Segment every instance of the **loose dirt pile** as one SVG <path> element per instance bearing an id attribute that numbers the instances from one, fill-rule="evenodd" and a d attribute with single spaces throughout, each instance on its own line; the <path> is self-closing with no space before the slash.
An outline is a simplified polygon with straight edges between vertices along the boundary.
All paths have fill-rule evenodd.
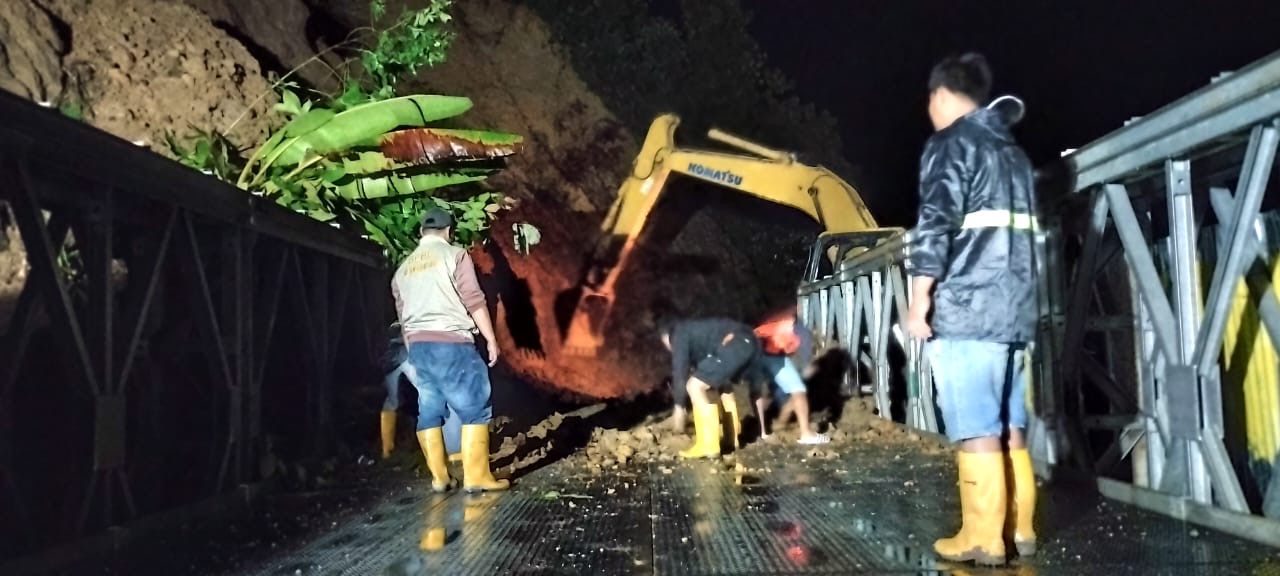
<path id="1" fill-rule="evenodd" d="M 512 475 L 549 462 L 551 457 L 563 454 L 571 467 L 584 469 L 592 473 L 611 473 L 629 464 L 674 462 L 678 459 L 677 452 L 688 447 L 692 441 L 692 427 L 678 434 L 669 424 L 670 411 L 655 413 L 630 426 L 607 427 L 594 421 L 606 408 L 602 403 L 567 414 L 555 413 L 525 431 L 512 430 L 502 425 L 495 425 L 495 447 L 493 458 L 496 472 Z M 813 422 L 832 439 L 828 444 L 803 447 L 802 457 L 812 459 L 833 459 L 861 444 L 898 445 L 929 454 L 938 454 L 947 451 L 945 443 L 936 436 L 919 434 L 876 415 L 872 398 L 852 398 L 844 404 L 837 422 L 828 410 L 813 414 Z M 784 427 L 775 425 L 769 439 L 759 440 L 756 419 L 748 417 L 743 421 L 743 442 L 737 453 L 724 456 L 728 460 L 760 454 L 772 447 L 795 444 L 800 436 L 794 421 Z"/>

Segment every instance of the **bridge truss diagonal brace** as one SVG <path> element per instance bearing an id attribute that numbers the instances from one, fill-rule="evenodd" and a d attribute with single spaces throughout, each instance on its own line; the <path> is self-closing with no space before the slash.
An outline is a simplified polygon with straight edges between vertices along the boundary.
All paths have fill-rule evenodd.
<path id="1" fill-rule="evenodd" d="M 119 354 L 120 371 L 116 380 L 116 389 L 123 394 L 128 388 L 134 362 L 137 357 L 148 315 L 154 302 L 156 293 L 179 219 L 179 210 L 171 207 L 163 232 L 157 244 L 150 255 L 144 258 L 145 263 L 143 276 L 145 288 L 135 303 L 130 306 L 131 311 L 125 317 L 132 319 L 126 326 L 132 326 L 129 333 L 129 338 Z"/>
<path id="2" fill-rule="evenodd" d="M 63 244 L 54 244 L 50 231 L 52 226 L 46 223 L 26 158 L 9 157 L 3 159 L 0 169 L 9 185 L 9 196 L 20 233 L 28 252 L 28 260 L 32 269 L 30 281 L 36 284 L 45 297 L 45 307 L 53 316 L 55 328 L 63 339 L 73 347 L 79 372 L 94 396 L 101 392 L 98 376 L 94 369 L 84 332 L 76 316 L 70 294 L 62 275 L 58 273 L 57 257 Z"/>
<path id="3" fill-rule="evenodd" d="M 1260 257 L 1255 223 L 1280 139 L 1274 125 L 1256 127 L 1251 135 L 1235 199 L 1224 189 L 1210 190 L 1210 200 L 1220 222 L 1220 238 L 1226 240 L 1216 263 L 1203 321 L 1198 316 L 1195 236 L 1197 229 L 1193 212 L 1189 161 L 1169 159 L 1164 168 L 1170 227 L 1169 245 L 1174 306 L 1170 306 L 1144 240 L 1133 229 L 1136 222 L 1124 185 L 1104 186 L 1139 293 L 1139 315 L 1154 333 L 1157 348 L 1140 348 L 1144 354 L 1142 385 L 1145 408 L 1155 408 L 1158 425 L 1147 429 L 1165 436 L 1146 453 L 1148 470 L 1162 490 L 1177 496 L 1186 495 L 1205 505 L 1216 501 L 1227 510 L 1248 513 L 1247 503 L 1223 443 L 1223 410 L 1219 359 L 1232 294 L 1248 264 Z M 1158 446 L 1165 445 L 1165 453 L 1160 455 Z"/>
<path id="4" fill-rule="evenodd" d="M 1248 246 L 1246 242 L 1253 228 L 1251 224 L 1258 214 L 1269 177 L 1274 165 L 1278 139 L 1277 129 L 1275 124 L 1254 129 L 1241 175 L 1234 212 L 1227 227 L 1231 231 L 1229 247 L 1224 257 L 1220 257 L 1216 266 L 1206 307 L 1207 315 L 1196 340 L 1196 362 L 1201 376 L 1208 377 L 1216 372 L 1216 359 L 1221 350 L 1227 315 L 1230 305 L 1230 295 L 1243 271 Z"/>
<path id="5" fill-rule="evenodd" d="M 1127 189 L 1124 185 L 1110 184 L 1103 187 L 1112 217 L 1140 291 L 1144 305 L 1148 308 L 1160 350 L 1164 353 L 1166 358 L 1179 358 L 1178 348 L 1177 325 L 1169 299 L 1164 291 L 1148 245 L 1132 206 Z"/>
<path id="6" fill-rule="evenodd" d="M 1249 237 L 1245 251 L 1247 255 L 1251 254 L 1255 264 L 1262 267 L 1267 274 L 1268 278 L 1260 278 L 1266 287 L 1259 286 L 1251 281 L 1247 282 L 1264 327 L 1273 342 L 1280 342 L 1280 301 L 1277 297 L 1275 286 L 1270 283 L 1267 255 L 1263 244 L 1256 234 Z M 1235 201 L 1229 189 L 1216 187 L 1210 189 L 1211 206 L 1219 222 L 1230 222 Z M 1225 229 L 1219 232 L 1218 245 L 1225 250 L 1229 241 Z M 1251 225 L 1257 232 L 1262 222 L 1256 217 Z M 1245 270 L 1251 265 L 1246 263 Z"/>
<path id="7" fill-rule="evenodd" d="M 48 185 L 33 176 L 34 167 L 30 158 L 9 156 L 0 165 L 12 184 L 7 191 L 32 269 L 31 285 L 53 317 L 55 330 L 62 340 L 71 344 L 78 371 L 94 400 L 93 425 L 95 430 L 91 471 L 74 525 L 77 534 L 82 532 L 96 499 L 94 494 L 100 478 L 103 482 L 103 507 L 108 521 L 113 521 L 112 480 L 116 482 L 124 499 L 128 517 L 133 517 L 136 512 L 128 480 L 123 470 L 125 459 L 125 402 L 114 386 L 114 332 L 110 277 L 112 224 L 112 190 L 104 189 L 87 219 L 86 249 L 90 304 L 84 323 L 78 315 L 65 279 L 59 270 L 58 259 L 72 221 L 60 211 L 52 213 L 46 223 L 38 186 Z"/>

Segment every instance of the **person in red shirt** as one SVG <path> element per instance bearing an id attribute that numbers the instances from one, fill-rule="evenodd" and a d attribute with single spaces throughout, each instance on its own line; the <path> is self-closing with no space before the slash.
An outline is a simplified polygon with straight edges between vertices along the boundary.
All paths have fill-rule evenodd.
<path id="1" fill-rule="evenodd" d="M 773 395 L 783 400 L 779 415 L 779 423 L 786 423 L 790 413 L 794 411 L 800 430 L 800 444 L 823 444 L 830 441 L 826 435 L 816 433 L 810 426 L 807 392 L 803 378 L 797 366 L 808 366 L 812 351 L 812 339 L 807 329 L 798 320 L 796 311 L 792 308 L 767 320 L 755 328 L 754 332 L 761 345 L 763 353 L 757 363 L 758 393 L 755 400 L 761 427 L 761 438 L 768 438 L 765 414 Z"/>

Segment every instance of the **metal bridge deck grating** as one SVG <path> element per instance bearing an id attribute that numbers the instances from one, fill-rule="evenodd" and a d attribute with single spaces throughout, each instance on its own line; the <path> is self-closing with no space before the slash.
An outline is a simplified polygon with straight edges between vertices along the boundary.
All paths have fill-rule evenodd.
<path id="1" fill-rule="evenodd" d="M 918 445 L 860 447 L 833 459 L 807 459 L 807 447 L 777 446 L 750 450 L 736 461 L 631 465 L 604 475 L 592 475 L 565 461 L 546 466 L 521 479 L 511 492 L 491 495 L 431 495 L 424 479 L 406 478 L 364 486 L 364 501 L 323 518 L 311 535 L 282 543 L 272 556 L 246 569 L 201 571 L 199 558 L 167 559 L 162 547 L 138 547 L 146 558 L 132 557 L 122 573 L 99 565 L 73 574 L 244 574 L 258 576 L 577 574 L 739 575 L 756 574 L 1006 574 L 1024 576 L 1095 574 L 1280 574 L 1278 551 L 1077 492 L 1057 488 L 1042 490 L 1037 520 L 1042 552 L 1034 561 L 996 571 L 954 570 L 931 556 L 931 541 L 954 530 L 958 520 L 954 471 L 948 455 L 920 453 Z M 424 551 L 421 546 L 434 528 L 438 549 Z"/>

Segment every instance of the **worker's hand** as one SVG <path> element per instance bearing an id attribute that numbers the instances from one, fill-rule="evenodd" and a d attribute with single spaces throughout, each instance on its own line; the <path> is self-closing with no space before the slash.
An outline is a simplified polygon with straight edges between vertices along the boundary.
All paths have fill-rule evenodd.
<path id="1" fill-rule="evenodd" d="M 908 312 L 905 327 L 906 331 L 913 337 L 922 340 L 926 340 L 932 336 L 932 332 L 927 319 L 931 304 L 931 300 L 927 298 L 917 298 L 912 303 Z"/>
<path id="2" fill-rule="evenodd" d="M 495 366 L 499 356 L 499 348 L 495 340 L 490 340 L 487 342 L 488 366 L 491 367 Z"/>

